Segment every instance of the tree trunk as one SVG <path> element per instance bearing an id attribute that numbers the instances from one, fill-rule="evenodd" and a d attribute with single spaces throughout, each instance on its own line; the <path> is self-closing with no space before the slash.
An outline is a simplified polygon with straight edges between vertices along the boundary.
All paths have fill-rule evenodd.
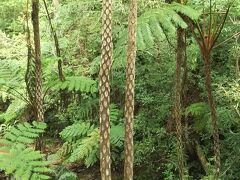
<path id="1" fill-rule="evenodd" d="M 201 163 L 202 166 L 207 176 L 208 174 L 209 176 L 209 171 L 210 169 L 208 161 L 205 156 L 204 153 L 201 148 L 200 144 L 196 141 L 195 142 L 195 147 L 198 158 Z"/>
<path id="2" fill-rule="evenodd" d="M 102 3 L 102 45 L 101 62 L 99 76 L 99 85 L 100 105 L 100 109 L 99 113 L 100 117 L 100 166 L 101 176 L 102 180 L 110 180 L 111 178 L 111 168 L 110 145 L 110 128 L 109 115 L 110 93 L 110 87 L 109 80 L 110 68 L 112 60 L 112 47 L 113 49 L 112 40 L 112 1 L 110 0 L 103 0 Z"/>
<path id="3" fill-rule="evenodd" d="M 35 66 L 36 78 L 35 87 L 35 103 L 37 119 L 39 121 L 44 121 L 43 105 L 42 98 L 42 79 L 41 60 L 40 39 L 39 24 L 39 0 L 32 0 L 32 18 L 33 28 L 34 38 L 35 56 Z M 36 145 L 36 149 L 41 150 L 42 146 L 42 142 L 41 142 L 40 138 L 39 138 Z"/>
<path id="4" fill-rule="evenodd" d="M 211 79 L 211 70 L 210 59 L 210 55 L 209 53 L 205 53 L 205 55 L 203 54 L 204 63 L 205 73 L 205 84 L 207 92 L 208 97 L 208 101 L 211 114 L 213 130 L 214 151 L 215 157 L 215 165 L 216 167 L 215 178 L 218 179 L 220 171 L 220 144 L 218 128 L 218 123 L 216 110 L 214 100 L 212 93 L 212 89 L 211 84 L 212 84 Z"/>
<path id="5" fill-rule="evenodd" d="M 136 42 L 137 20 L 137 0 L 130 0 L 129 5 L 128 29 L 128 43 L 127 54 L 126 75 L 126 84 L 125 105 L 125 151 L 124 172 L 124 180 L 132 180 L 133 178 L 133 128 L 134 106 L 134 98 L 135 76 L 135 70 L 136 48 Z"/>
<path id="6" fill-rule="evenodd" d="M 27 0 L 27 4 L 26 19 L 26 24 L 25 29 L 26 33 L 27 57 L 27 66 L 25 74 L 26 92 L 29 102 L 29 108 L 31 113 L 30 118 L 33 114 L 34 118 L 36 118 L 35 102 L 35 66 L 34 53 L 31 42 L 31 35 L 29 25 L 29 10 L 28 12 L 29 4 L 29 0 Z"/>
<path id="7" fill-rule="evenodd" d="M 180 179 L 184 179 L 184 157 L 183 138 L 183 133 L 181 119 L 182 119 L 181 112 L 181 95 L 182 91 L 181 82 L 181 70 L 182 64 L 185 58 L 185 45 L 186 47 L 185 40 L 185 33 L 183 29 L 179 27 L 177 30 L 177 43 L 176 62 L 176 71 L 175 90 L 176 88 L 175 97 L 175 119 L 176 125 L 177 145 L 177 151 L 178 163 L 179 177 Z"/>

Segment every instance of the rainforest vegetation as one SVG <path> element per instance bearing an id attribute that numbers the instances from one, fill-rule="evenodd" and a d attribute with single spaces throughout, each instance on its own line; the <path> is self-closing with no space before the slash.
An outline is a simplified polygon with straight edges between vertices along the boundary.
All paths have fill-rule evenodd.
<path id="1" fill-rule="evenodd" d="M 0 0 L 0 180 L 43 180 L 47 179 L 60 180 L 123 180 L 178 180 L 201 180 L 240 180 L 240 25 L 240 0 Z"/>

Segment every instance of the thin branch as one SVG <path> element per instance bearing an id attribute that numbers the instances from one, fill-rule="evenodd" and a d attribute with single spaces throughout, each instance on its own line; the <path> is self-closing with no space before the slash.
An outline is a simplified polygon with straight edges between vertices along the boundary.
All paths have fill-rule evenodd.
<path id="1" fill-rule="evenodd" d="M 200 41 L 201 42 L 199 39 L 200 42 L 199 43 L 201 48 L 202 48 L 206 49 L 206 45 L 204 39 L 204 35 L 198 22 L 196 24 L 197 26 L 196 27 L 199 33 L 202 40 L 202 45 L 201 45 Z"/>
<path id="2" fill-rule="evenodd" d="M 230 3 L 229 4 L 227 10 L 223 18 L 222 24 L 221 22 L 219 27 L 213 35 L 214 35 L 213 42 L 210 48 L 210 50 L 213 48 L 217 40 L 221 33 L 225 23 L 230 10 L 230 9 L 234 3 L 236 1 L 234 0 Z"/>
<path id="3" fill-rule="evenodd" d="M 26 102 L 26 103 L 30 103 L 28 99 L 24 97 L 25 96 L 12 87 L 4 85 L 9 88 L 10 92 L 12 90 L 18 94 L 19 96 L 16 95 L 12 93 L 11 95 L 12 95 Z M 7 94 L 7 91 L 3 91 L 6 92 Z"/>
<path id="4" fill-rule="evenodd" d="M 61 57 L 60 49 L 59 47 L 59 43 L 56 32 L 54 28 L 51 20 L 50 13 L 49 13 L 47 5 L 45 0 L 43 0 L 45 9 L 47 14 L 47 16 L 50 26 L 52 35 L 54 39 L 55 49 L 57 57 Z M 58 60 L 58 67 L 59 79 L 62 81 L 66 80 L 65 79 L 62 68 L 62 61 L 60 60 Z"/>
<path id="5" fill-rule="evenodd" d="M 220 46 L 233 38 L 233 37 L 238 36 L 240 35 L 240 32 L 237 32 L 237 33 L 231 36 L 225 40 L 221 42 L 212 48 L 216 48 Z"/>
<path id="6" fill-rule="evenodd" d="M 212 17 L 213 19 L 212 14 L 212 0 L 210 0 L 210 19 L 208 33 L 208 39 L 209 37 L 207 48 L 209 48 L 211 40 L 210 37 L 211 37 L 212 23 Z"/>
<path id="7" fill-rule="evenodd" d="M 212 34 L 214 35 L 213 41 L 211 45 L 210 50 L 213 48 L 217 40 L 221 33 L 227 18 L 229 11 L 231 6 L 229 4 L 229 7 L 228 7 L 223 19 L 222 23 L 220 23 L 220 25 L 217 31 L 216 30 L 216 34 Z"/>

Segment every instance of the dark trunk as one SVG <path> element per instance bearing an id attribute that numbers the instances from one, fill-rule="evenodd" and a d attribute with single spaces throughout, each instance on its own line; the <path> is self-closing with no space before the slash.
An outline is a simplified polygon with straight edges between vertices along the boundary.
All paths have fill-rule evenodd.
<path id="1" fill-rule="evenodd" d="M 27 67 L 25 75 L 26 91 L 27 96 L 29 101 L 29 112 L 31 112 L 31 115 L 28 117 L 36 116 L 33 118 L 36 118 L 37 117 L 35 107 L 35 68 L 34 51 L 31 44 L 31 37 L 29 25 L 29 16 L 28 11 L 29 5 L 29 1 L 27 1 L 26 21 L 26 29 L 25 27 L 26 34 L 27 52 Z"/>
<path id="2" fill-rule="evenodd" d="M 34 38 L 35 56 L 35 70 L 36 74 L 35 89 L 35 107 L 38 121 L 44 121 L 43 105 L 42 98 L 42 79 L 41 60 L 40 39 L 39 24 L 39 0 L 32 0 L 32 18 L 33 28 Z M 37 141 L 36 145 L 36 149 L 41 150 L 42 148 L 42 142 L 40 137 Z"/>
<path id="3" fill-rule="evenodd" d="M 209 53 L 206 53 L 203 57 L 204 61 L 205 75 L 205 84 L 207 92 L 208 97 L 208 101 L 211 114 L 213 131 L 214 150 L 215 157 L 215 161 L 216 171 L 215 178 L 218 179 L 220 171 L 220 144 L 218 128 L 217 112 L 216 111 L 214 100 L 212 93 L 212 89 L 211 84 L 212 84 L 211 79 L 211 72 L 210 57 Z"/>
<path id="4" fill-rule="evenodd" d="M 195 145 L 196 153 L 201 164 L 207 176 L 208 174 L 209 176 L 209 169 L 210 171 L 209 163 L 206 157 L 205 156 L 203 151 L 200 145 L 197 141 L 195 141 Z"/>
<path id="5" fill-rule="evenodd" d="M 175 121 L 176 125 L 177 145 L 177 149 L 178 163 L 179 177 L 180 179 L 184 179 L 184 158 L 183 137 L 183 133 L 181 119 L 182 119 L 181 112 L 181 96 L 182 92 L 181 81 L 182 78 L 181 77 L 182 72 L 181 71 L 182 64 L 185 58 L 185 45 L 186 47 L 185 40 L 185 31 L 181 28 L 179 27 L 177 30 L 177 43 L 176 62 L 176 77 L 175 84 L 176 88 L 175 97 Z"/>

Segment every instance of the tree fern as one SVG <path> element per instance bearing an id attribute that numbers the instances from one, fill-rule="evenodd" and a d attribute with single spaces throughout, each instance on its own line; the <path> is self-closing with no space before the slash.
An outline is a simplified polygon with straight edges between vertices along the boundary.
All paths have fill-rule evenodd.
<path id="1" fill-rule="evenodd" d="M 5 133 L 4 137 L 0 141 L 1 146 L 0 149 L 0 168 L 4 170 L 6 174 L 13 174 L 16 179 L 29 179 L 34 180 L 49 179 L 50 176 L 46 175 L 52 171 L 48 168 L 49 162 L 43 160 L 44 155 L 37 151 L 36 151 L 30 146 L 35 140 L 44 130 L 46 127 L 46 123 L 37 122 L 33 122 L 32 125 L 26 122 L 21 124 L 17 124 L 16 127 L 12 127 Z"/>

